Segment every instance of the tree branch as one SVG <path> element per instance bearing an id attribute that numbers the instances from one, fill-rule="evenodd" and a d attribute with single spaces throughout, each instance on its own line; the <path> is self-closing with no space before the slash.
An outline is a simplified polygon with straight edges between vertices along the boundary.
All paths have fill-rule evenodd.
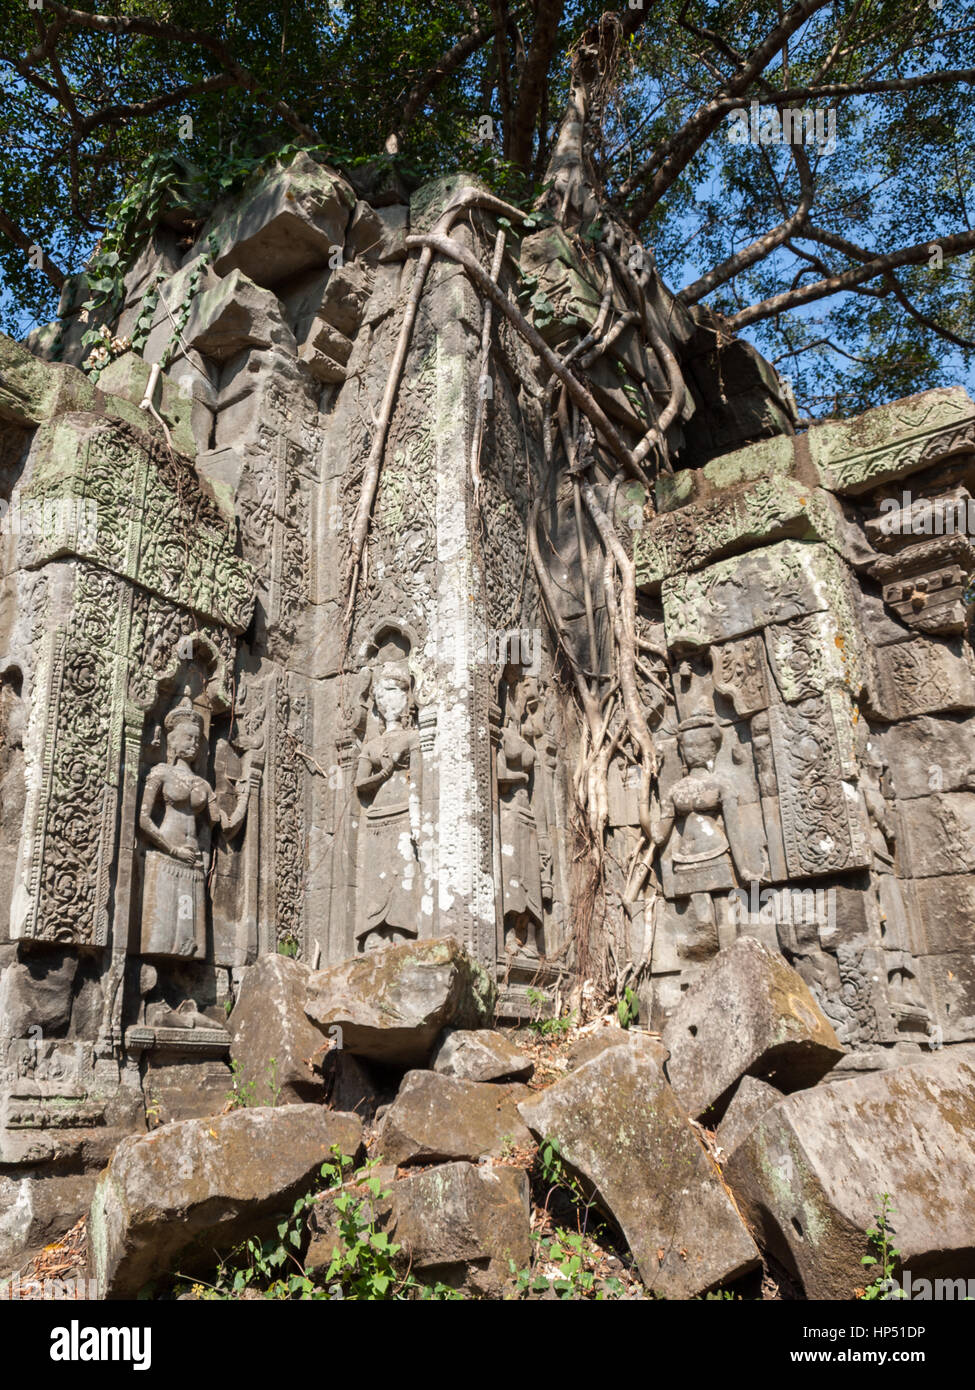
<path id="1" fill-rule="evenodd" d="M 527 173 L 530 165 L 533 139 L 538 112 L 562 17 L 564 0 L 538 0 L 530 48 L 526 57 L 521 77 L 513 119 L 510 146 L 510 158 Z"/>
<path id="2" fill-rule="evenodd" d="M 74 127 L 80 135 L 86 136 L 100 125 L 109 124 L 128 119 L 149 115 L 206 92 L 228 89 L 238 84 L 230 73 L 222 73 L 195 83 L 187 84 L 168 93 L 163 93 L 142 102 L 120 103 L 105 108 L 81 119 Z"/>
<path id="3" fill-rule="evenodd" d="M 789 309 L 847 290 L 855 289 L 858 285 L 905 265 L 918 264 L 928 259 L 937 246 L 945 257 L 953 257 L 975 248 L 975 232 L 967 231 L 929 240 L 887 255 L 875 257 L 863 265 L 830 276 L 806 286 L 777 295 L 743 310 L 728 319 L 729 327 L 735 332 L 752 323 L 773 317 Z"/>
<path id="4" fill-rule="evenodd" d="M 385 147 L 389 153 L 398 153 L 403 135 L 416 117 L 431 93 L 442 81 L 460 68 L 474 52 L 494 36 L 494 27 L 478 25 L 475 29 L 458 40 L 413 86 L 404 104 L 400 121 L 387 138 Z"/>
<path id="5" fill-rule="evenodd" d="M 4 209 L 0 206 L 0 234 L 4 235 L 20 249 L 27 252 L 36 244 L 9 216 Z M 65 283 L 65 274 L 48 256 L 42 249 L 42 263 L 40 268 L 52 286 L 60 291 Z"/>
<path id="6" fill-rule="evenodd" d="M 236 84 L 256 95 L 260 94 L 269 97 L 258 81 L 233 55 L 223 40 L 204 32 L 182 28 L 165 22 L 130 16 L 104 16 L 71 9 L 56 0 L 44 0 L 44 7 L 65 21 L 67 25 L 103 34 L 123 35 L 134 34 L 201 47 L 212 55 L 235 80 Z M 309 142 L 318 143 L 318 133 L 303 122 L 289 105 L 281 99 L 270 98 L 272 110 Z"/>
<path id="7" fill-rule="evenodd" d="M 720 285 L 769 254 L 803 227 L 814 199 L 814 186 L 808 158 L 802 145 L 796 143 L 790 147 L 796 165 L 800 183 L 800 197 L 794 214 L 756 239 L 750 244 L 680 291 L 677 297 L 686 304 L 694 304 Z"/>
<path id="8" fill-rule="evenodd" d="M 621 185 L 618 196 L 622 200 L 627 198 L 650 176 L 649 185 L 629 210 L 629 219 L 635 227 L 642 221 L 680 174 L 720 122 L 726 110 L 732 108 L 764 70 L 791 36 L 813 14 L 833 0 L 798 0 L 781 21 L 754 51 L 746 65 L 730 78 L 711 100 L 699 106 L 681 128 Z"/>

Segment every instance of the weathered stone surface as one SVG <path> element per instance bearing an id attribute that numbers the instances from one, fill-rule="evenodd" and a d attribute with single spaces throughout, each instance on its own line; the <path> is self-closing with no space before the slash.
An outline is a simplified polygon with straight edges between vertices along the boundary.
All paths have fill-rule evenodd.
<path id="1" fill-rule="evenodd" d="M 96 1188 L 88 1224 L 90 1271 L 106 1298 L 131 1298 L 152 1279 L 213 1261 L 213 1250 L 227 1250 L 245 1235 L 256 1235 L 311 1184 L 334 1143 L 354 1158 L 361 1146 L 361 1123 L 355 1115 L 332 1112 L 314 1104 L 242 1110 L 225 1115 L 170 1124 L 143 1138 L 127 1138 L 119 1146 Z"/>
<path id="2" fill-rule="evenodd" d="M 360 262 L 339 266 L 329 276 L 320 305 L 319 314 L 324 321 L 330 324 L 348 340 L 358 331 L 375 279 L 374 273 L 367 264 Z"/>
<path id="3" fill-rule="evenodd" d="M 500 1157 L 509 1149 L 530 1146 L 531 1138 L 519 1116 L 516 1103 L 527 1095 L 526 1088 L 468 1081 L 425 1071 L 409 1071 L 396 1097 L 384 1116 L 375 1145 L 384 1160 L 398 1165 Z"/>
<path id="4" fill-rule="evenodd" d="M 667 1298 L 690 1298 L 745 1274 L 758 1263 L 758 1253 L 722 1185 L 718 1171 L 691 1128 L 666 1081 L 653 1049 L 631 1044 L 609 1049 L 518 1108 L 537 1139 L 556 1139 L 563 1160 L 594 1190 L 597 1200 L 621 1226 L 647 1288 Z"/>
<path id="5" fill-rule="evenodd" d="M 260 958 L 246 975 L 230 1019 L 232 1061 L 237 1064 L 237 1084 L 246 1088 L 255 1105 L 275 1105 L 274 1091 L 280 1087 L 280 1103 L 311 1102 L 323 1098 L 322 1050 L 328 1041 L 307 1017 L 303 1007 L 311 971 L 305 964 L 280 954 Z"/>
<path id="6" fill-rule="evenodd" d="M 412 1271 L 422 1283 L 440 1281 L 482 1298 L 498 1298 L 510 1276 L 510 1261 L 518 1271 L 528 1267 L 531 1254 L 529 1191 L 528 1177 L 523 1169 L 500 1165 L 453 1162 L 398 1180 L 392 1191 L 391 1237 L 402 1245 Z"/>
<path id="7" fill-rule="evenodd" d="M 211 387 L 209 404 L 200 398 L 194 390 L 184 391 L 173 379 L 160 375 L 152 398 L 156 411 L 169 428 L 174 447 L 183 453 L 192 456 L 207 443 L 213 420 L 213 393 Z M 99 375 L 99 388 L 106 398 L 107 408 L 112 409 L 116 398 L 120 397 L 137 408 L 144 399 L 150 378 L 150 365 L 133 352 L 126 352 L 111 362 Z M 128 418 L 138 419 L 141 425 L 148 425 L 151 417 L 126 414 Z"/>
<path id="8" fill-rule="evenodd" d="M 722 1162 L 728 1157 L 749 1134 L 768 1109 L 782 1098 L 782 1092 L 756 1077 L 745 1075 L 740 1082 L 716 1132 L 716 1141 L 722 1152 Z"/>
<path id="9" fill-rule="evenodd" d="M 439 1074 L 476 1082 L 503 1081 L 527 1081 L 533 1073 L 534 1063 L 503 1033 L 485 1029 L 476 1030 L 446 1029 L 430 1061 L 431 1068 Z"/>
<path id="10" fill-rule="evenodd" d="M 293 335 L 283 320 L 278 301 L 270 291 L 261 288 L 238 268 L 193 300 L 183 337 L 189 346 L 218 362 L 226 361 L 239 352 L 252 347 L 267 348 L 274 345 L 285 351 L 295 352 L 296 346 Z"/>
<path id="11" fill-rule="evenodd" d="M 770 1109 L 725 1165 L 725 1175 L 760 1243 L 797 1274 L 809 1299 L 848 1299 L 877 1272 L 861 1265 L 862 1256 L 872 1253 L 864 1233 L 878 1215 L 878 1193 L 891 1194 L 893 1242 L 902 1253 L 902 1267 L 916 1277 L 972 1276 L 975 1266 L 975 1067 L 971 1059 L 947 1052 L 913 1066 L 857 1077 L 788 1096 Z"/>
<path id="12" fill-rule="evenodd" d="M 581 1038 L 570 1047 L 567 1060 L 572 1068 L 581 1066 L 599 1056 L 610 1047 L 629 1046 L 639 1049 L 641 1055 L 652 1056 L 661 1066 L 666 1062 L 668 1055 L 667 1049 L 659 1038 L 650 1036 L 641 1030 L 635 1029 L 626 1030 L 614 1025 L 599 1029 Z"/>
<path id="13" fill-rule="evenodd" d="M 778 955 L 753 938 L 743 936 L 704 968 L 682 997 L 664 1030 L 663 1041 L 670 1053 L 666 1075 L 689 1116 L 702 1117 L 746 1074 L 754 1075 L 788 1091 L 815 1084 L 844 1055 L 835 1033 L 800 976 Z"/>
<path id="14" fill-rule="evenodd" d="M 425 1065 L 443 1027 L 475 1027 L 488 1019 L 493 1002 L 493 983 L 454 939 L 397 944 L 312 975 L 304 1011 L 324 1032 L 339 1027 L 342 1047 L 354 1054 L 404 1067 Z"/>
<path id="15" fill-rule="evenodd" d="M 890 478 L 905 476 L 955 452 L 975 448 L 975 406 L 962 387 L 935 389 L 876 408 L 847 422 L 830 423 L 810 429 L 807 435 L 811 457 L 826 486 L 839 493 L 857 494 Z"/>
<path id="16" fill-rule="evenodd" d="M 214 231 L 219 247 L 213 266 L 221 276 L 237 268 L 261 286 L 270 287 L 295 274 L 328 261 L 331 248 L 344 244 L 345 230 L 356 199 L 344 181 L 302 152 L 286 167 L 268 175 L 235 211 L 216 223 Z"/>
<path id="17" fill-rule="evenodd" d="M 21 345 L 4 335 L 0 335 L 0 420 L 19 427 L 32 427 L 66 411 L 91 409 L 96 405 L 97 393 L 92 383 L 77 369 L 63 364 L 43 362 Z"/>
<path id="18" fill-rule="evenodd" d="M 841 561 L 822 544 L 784 540 L 775 545 L 760 548 L 744 557 L 719 561 L 699 572 L 667 578 L 662 585 L 664 615 L 668 644 L 704 645 L 746 634 L 772 624 L 826 610 L 840 585 Z"/>
<path id="19" fill-rule="evenodd" d="M 55 1034 L 65 1030 L 71 1015 L 72 990 L 78 967 L 78 957 L 71 952 L 54 950 L 25 954 L 21 960 L 12 960 L 0 972 L 0 1014 L 11 1037 L 27 1038 L 29 1028 L 40 1029 L 43 1034 Z"/>
<path id="20" fill-rule="evenodd" d="M 881 731 L 877 736 L 877 742 L 887 765 L 892 794 L 900 800 L 929 796 L 933 793 L 975 790 L 975 729 L 968 722 L 945 718 L 922 717 L 901 722 Z"/>
<path id="21" fill-rule="evenodd" d="M 369 266 L 406 258 L 405 236 L 408 224 L 409 208 L 403 204 L 394 204 L 383 207 L 373 207 L 359 200 L 352 217 L 347 238 L 347 248 Z"/>

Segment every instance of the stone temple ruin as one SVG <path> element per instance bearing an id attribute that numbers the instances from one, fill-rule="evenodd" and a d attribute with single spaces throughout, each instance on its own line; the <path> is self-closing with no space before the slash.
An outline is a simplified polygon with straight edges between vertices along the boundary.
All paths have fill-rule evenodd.
<path id="1" fill-rule="evenodd" d="M 658 353 L 626 321 L 586 369 L 593 398 L 631 446 L 673 398 L 672 363 L 684 383 L 665 430 L 672 467 L 647 488 L 606 475 L 595 489 L 635 567 L 637 671 L 657 764 L 650 846 L 635 877 L 624 869 L 645 841 L 646 773 L 618 748 L 606 760 L 606 916 L 595 928 L 578 814 L 580 736 L 564 645 L 597 677 L 610 640 L 602 549 L 572 472 L 551 467 L 542 433 L 547 373 L 503 312 L 492 314 L 459 263 L 433 258 L 385 440 L 368 539 L 350 603 L 350 538 L 420 248 L 415 242 L 474 181 L 459 175 L 416 190 L 359 188 L 302 154 L 185 237 L 186 209 L 167 214 L 130 270 L 114 345 L 85 373 L 83 286 L 69 281 L 58 324 L 0 348 L 0 458 L 4 507 L 0 674 L 0 1268 L 64 1230 L 88 1207 L 95 1177 L 124 1135 L 219 1110 L 228 1089 L 233 1000 L 258 959 L 282 953 L 319 970 L 405 942 L 453 937 L 498 985 L 498 1018 L 524 1020 L 536 999 L 576 999 L 605 956 L 637 988 L 643 1025 L 660 1032 L 702 970 L 747 935 L 797 970 L 846 1051 L 841 1068 L 876 1072 L 975 1039 L 975 670 L 969 632 L 975 407 L 962 389 L 937 390 L 797 434 L 789 396 L 773 369 L 704 310 L 687 311 L 650 271 L 643 282 Z M 601 278 L 557 228 L 541 227 L 501 259 L 497 279 L 514 303 L 536 295 L 535 329 L 551 350 L 605 319 Z M 499 223 L 472 206 L 451 235 L 489 267 Z"/>

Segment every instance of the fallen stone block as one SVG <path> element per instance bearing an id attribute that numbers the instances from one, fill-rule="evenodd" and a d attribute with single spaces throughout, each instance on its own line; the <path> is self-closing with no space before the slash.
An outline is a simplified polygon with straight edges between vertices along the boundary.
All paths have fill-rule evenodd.
<path id="1" fill-rule="evenodd" d="M 312 974 L 305 1004 L 306 1014 L 319 1028 L 337 1038 L 338 1045 L 353 1054 L 404 1068 L 425 1066 L 444 1027 L 476 1027 L 487 1022 L 493 1011 L 495 987 L 487 974 L 452 937 L 394 945 Z"/>
<path id="2" fill-rule="evenodd" d="M 520 1114 L 538 1140 L 555 1140 L 562 1160 L 624 1233 L 647 1289 L 669 1298 L 691 1298 L 744 1275 L 759 1263 L 759 1254 L 721 1180 L 720 1172 L 702 1145 L 668 1085 L 655 1051 L 635 1039 L 608 1049 L 535 1097 L 518 1105 Z"/>
<path id="3" fill-rule="evenodd" d="M 299 961 L 279 954 L 261 956 L 247 972 L 229 1022 L 231 1033 L 230 1059 L 235 1065 L 237 1088 L 252 1098 L 255 1105 L 287 1104 L 323 1100 L 324 1080 L 321 1068 L 327 1041 L 303 1011 L 311 969 Z"/>
<path id="4" fill-rule="evenodd" d="M 270 173 L 239 205 L 235 212 L 217 221 L 212 230 L 219 247 L 214 263 L 217 273 L 223 276 L 237 268 L 265 289 L 312 267 L 327 264 L 333 247 L 341 247 L 356 198 L 346 182 L 302 152 L 287 166 Z"/>
<path id="5" fill-rule="evenodd" d="M 569 1048 L 567 1061 L 572 1070 L 596 1058 L 609 1048 L 624 1045 L 636 1046 L 652 1056 L 662 1065 L 666 1062 L 668 1054 L 660 1039 L 637 1029 L 625 1030 L 617 1025 L 611 1025 L 582 1036 Z"/>
<path id="6" fill-rule="evenodd" d="M 975 1061 L 946 1052 L 916 1065 L 835 1082 L 786 1097 L 766 1113 L 725 1165 L 724 1173 L 757 1240 L 796 1276 L 810 1299 L 849 1299 L 879 1271 L 861 1265 L 862 1257 L 873 1254 L 865 1233 L 878 1216 L 880 1194 L 891 1194 L 893 1243 L 901 1252 L 901 1265 L 916 1278 L 975 1276 Z"/>
<path id="7" fill-rule="evenodd" d="M 411 1071 L 405 1078 L 396 1098 L 385 1113 L 375 1146 L 385 1161 L 399 1165 L 504 1156 L 507 1151 L 531 1146 L 531 1136 L 520 1118 L 516 1105 L 529 1094 L 524 1086 L 507 1086 L 461 1080 L 427 1071 Z"/>
<path id="8" fill-rule="evenodd" d="M 391 1237 L 399 1243 L 414 1275 L 423 1283 L 441 1282 L 482 1298 L 500 1298 L 504 1284 L 511 1278 L 510 1260 L 518 1271 L 529 1266 L 531 1252 L 529 1183 L 526 1171 L 511 1166 L 453 1162 L 398 1180 L 392 1191 Z"/>
<path id="9" fill-rule="evenodd" d="M 528 1081 L 534 1070 L 534 1062 L 522 1053 L 514 1043 L 502 1033 L 486 1029 L 446 1029 L 430 1061 L 432 1070 L 442 1075 L 477 1082 Z"/>
<path id="10" fill-rule="evenodd" d="M 716 1132 L 716 1142 L 723 1152 L 722 1159 L 726 1159 L 751 1132 L 768 1109 L 782 1099 L 782 1093 L 772 1086 L 755 1077 L 745 1075 L 740 1082 Z"/>
<path id="11" fill-rule="evenodd" d="M 88 1221 L 90 1273 L 105 1298 L 133 1298 L 151 1279 L 216 1263 L 215 1251 L 225 1253 L 246 1236 L 260 1236 L 312 1185 L 333 1144 L 354 1158 L 360 1152 L 362 1133 L 360 1119 L 312 1104 L 242 1110 L 220 1116 L 169 1124 L 146 1136 L 122 1140 L 96 1186 Z"/>
<path id="12" fill-rule="evenodd" d="M 663 1031 L 663 1041 L 670 1053 L 666 1075 L 688 1115 L 712 1121 L 721 1115 L 732 1088 L 745 1073 L 760 1077 L 786 1092 L 813 1085 L 845 1055 L 835 1033 L 800 976 L 782 958 L 752 937 L 742 937 L 717 955 L 701 971 L 677 1004 Z"/>

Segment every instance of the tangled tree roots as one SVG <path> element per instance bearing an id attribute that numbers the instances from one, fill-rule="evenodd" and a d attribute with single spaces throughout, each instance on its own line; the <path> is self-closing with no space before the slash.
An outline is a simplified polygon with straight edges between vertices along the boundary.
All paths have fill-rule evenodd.
<path id="1" fill-rule="evenodd" d="M 573 783 L 578 812 L 574 861 L 575 967 L 604 993 L 617 993 L 634 968 L 607 929 L 605 854 L 609 809 L 608 772 L 615 757 L 639 769 L 639 840 L 623 870 L 620 902 L 628 912 L 647 884 L 654 846 L 654 795 L 657 767 L 651 720 L 664 706 L 666 691 L 647 658 L 666 664 L 666 655 L 638 631 L 635 565 L 615 527 L 615 498 L 621 482 L 629 476 L 645 486 L 650 509 L 650 479 L 643 465 L 651 457 L 658 468 L 670 469 L 665 435 L 682 407 L 684 384 L 677 358 L 655 325 L 647 305 L 648 275 L 631 267 L 632 234 L 599 208 L 606 229 L 596 251 L 603 278 L 602 302 L 592 327 L 563 355 L 557 355 L 499 285 L 505 233 L 496 235 L 490 269 L 449 233 L 463 212 L 478 209 L 520 224 L 530 215 L 485 192 L 468 187 L 452 200 L 429 233 L 407 237 L 407 248 L 420 251 L 352 523 L 347 572 L 346 640 L 350 639 L 357 593 L 366 558 L 370 519 L 378 488 L 387 437 L 428 272 L 436 255 L 460 264 L 484 303 L 478 377 L 486 375 L 493 311 L 503 315 L 549 372 L 542 410 L 543 455 L 552 478 L 564 477 L 571 486 L 586 620 L 585 650 L 563 621 L 538 533 L 540 498 L 534 501 L 528 525 L 528 546 L 556 653 L 570 672 L 580 714 L 579 756 Z M 613 25 L 598 27 L 576 53 L 570 101 L 550 170 L 552 176 L 546 198 L 571 240 L 582 213 L 593 206 L 591 162 L 584 138 L 610 86 L 612 65 L 618 60 Z M 640 353 L 655 360 L 668 383 L 668 401 L 638 442 L 631 448 L 596 400 L 584 375 L 629 327 L 636 327 Z M 609 631 L 609 661 L 599 662 L 586 517 L 602 551 L 601 584 Z M 480 505 L 480 454 L 485 407 L 479 393 L 470 463 L 474 503 Z M 596 490 L 608 487 L 603 506 Z"/>

